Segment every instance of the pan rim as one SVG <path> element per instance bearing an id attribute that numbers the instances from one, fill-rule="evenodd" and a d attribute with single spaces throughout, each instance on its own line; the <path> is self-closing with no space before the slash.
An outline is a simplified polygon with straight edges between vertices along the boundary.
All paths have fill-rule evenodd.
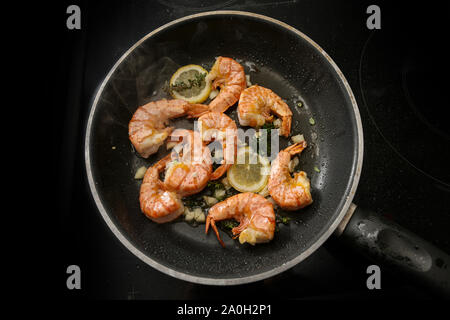
<path id="1" fill-rule="evenodd" d="M 254 282 L 272 277 L 293 267 L 308 257 L 322 245 L 330 236 L 338 226 L 349 208 L 357 189 L 362 168 L 363 158 L 363 129 L 359 109 L 353 93 L 345 77 L 337 65 L 325 51 L 316 43 L 302 32 L 283 22 L 267 16 L 250 12 L 233 10 L 215 10 L 189 15 L 169 22 L 157 28 L 143 37 L 125 52 L 109 71 L 99 87 L 92 103 L 87 122 L 84 145 L 86 173 L 90 190 L 97 207 L 107 225 L 122 244 L 132 253 L 141 260 L 155 269 L 175 278 L 198 284 L 213 285 L 236 285 Z M 351 187 L 339 214 L 327 231 L 323 233 L 315 243 L 293 259 L 268 271 L 245 277 L 231 278 L 214 278 L 197 276 L 172 269 L 152 259 L 132 244 L 117 227 L 109 216 L 100 199 L 93 176 L 91 168 L 90 145 L 91 126 L 99 99 L 107 82 L 120 64 L 133 50 L 149 38 L 166 29 L 181 22 L 187 21 L 210 15 L 228 15 L 252 17 L 280 26 L 296 34 L 314 46 L 320 54 L 326 58 L 341 80 L 345 88 L 352 105 L 357 129 L 357 160 L 352 169 L 352 178 Z"/>

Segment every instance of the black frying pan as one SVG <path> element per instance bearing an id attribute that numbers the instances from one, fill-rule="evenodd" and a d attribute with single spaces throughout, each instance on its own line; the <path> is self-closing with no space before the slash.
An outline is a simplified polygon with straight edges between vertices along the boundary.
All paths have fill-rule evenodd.
<path id="1" fill-rule="evenodd" d="M 268 278 L 292 267 L 310 255 L 336 230 L 361 248 L 369 249 L 373 255 L 410 273 L 435 287 L 448 290 L 449 271 L 445 267 L 450 261 L 444 253 L 398 227 L 383 223 L 373 216 L 365 214 L 351 203 L 357 187 L 363 159 L 363 133 L 358 107 L 346 79 L 331 58 L 315 43 L 301 32 L 279 21 L 256 14 L 232 11 L 216 11 L 192 15 L 172 22 L 148 34 L 125 53 L 113 67 L 101 85 L 93 102 L 86 131 L 85 156 L 88 179 L 93 196 L 101 214 L 112 231 L 129 250 L 149 265 L 171 276 L 197 283 L 221 285 L 241 284 Z M 311 206 L 290 214 L 292 221 L 288 226 L 281 225 L 272 242 L 254 246 L 242 245 L 223 234 L 226 248 L 220 246 L 214 234 L 205 235 L 203 225 L 195 228 L 183 222 L 162 224 L 153 223 L 140 212 L 138 196 L 141 181 L 134 180 L 134 172 L 143 165 L 147 167 L 167 153 L 165 147 L 148 159 L 141 158 L 134 152 L 128 139 L 127 125 L 136 109 L 147 102 L 168 97 L 162 89 L 164 83 L 179 66 L 193 63 L 210 67 L 218 55 L 231 57 L 242 62 L 253 83 L 270 88 L 286 100 L 294 113 L 292 134 L 303 133 L 310 146 L 300 157 L 301 168 L 310 176 L 314 202 Z M 193 129 L 193 121 L 183 119 L 174 121 L 174 126 Z M 236 107 L 231 107 L 226 113 L 236 119 Z M 293 106 L 300 100 L 304 103 L 302 109 Z M 280 148 L 287 146 L 287 140 L 281 139 Z M 315 125 L 308 123 L 314 117 Z M 313 170 L 316 165 L 321 172 Z"/>

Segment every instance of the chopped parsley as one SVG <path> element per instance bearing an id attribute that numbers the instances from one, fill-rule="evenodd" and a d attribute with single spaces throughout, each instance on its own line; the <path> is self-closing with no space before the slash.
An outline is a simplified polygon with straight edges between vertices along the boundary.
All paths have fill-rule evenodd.
<path id="1" fill-rule="evenodd" d="M 220 182 L 216 181 L 209 181 L 206 187 L 207 188 L 211 190 L 212 191 L 214 191 L 220 189 L 224 189 L 224 185 Z"/>
<path id="2" fill-rule="evenodd" d="M 196 78 L 192 79 L 187 79 L 188 83 L 179 80 L 175 82 L 175 84 L 170 85 L 170 89 L 178 92 L 195 87 L 201 87 L 203 82 L 205 81 L 206 73 L 197 73 L 193 76 Z"/>
<path id="3" fill-rule="evenodd" d="M 203 199 L 204 198 L 198 198 L 195 194 L 195 198 L 194 196 L 185 197 L 183 200 L 184 205 L 189 208 L 193 208 L 198 207 L 202 208 L 206 206 L 206 204 Z"/>
<path id="4" fill-rule="evenodd" d="M 231 237 L 233 237 L 232 229 L 235 227 L 239 226 L 239 222 L 233 219 L 228 219 L 230 220 L 224 220 L 216 222 L 216 224 L 217 226 Z"/>
<path id="5" fill-rule="evenodd" d="M 240 223 L 233 219 L 228 219 L 230 220 L 226 220 L 220 221 L 220 226 L 223 228 L 230 230 L 233 228 L 238 226 L 239 224 Z"/>
<path id="6" fill-rule="evenodd" d="M 277 214 L 276 217 L 276 223 L 282 223 L 286 225 L 290 223 L 291 218 L 286 216 L 282 216 Z"/>

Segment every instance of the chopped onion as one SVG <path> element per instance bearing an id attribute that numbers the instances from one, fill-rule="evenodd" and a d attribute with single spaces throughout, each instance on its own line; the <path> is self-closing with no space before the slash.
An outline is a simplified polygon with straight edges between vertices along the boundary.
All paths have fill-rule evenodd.
<path id="1" fill-rule="evenodd" d="M 202 211 L 200 215 L 199 213 L 199 215 L 195 217 L 195 220 L 199 223 L 201 223 L 205 222 L 206 218 L 204 213 Z"/>
<path id="2" fill-rule="evenodd" d="M 205 202 L 208 206 L 211 206 L 219 202 L 218 201 L 216 198 L 207 196 L 203 196 L 203 198 Z"/>
<path id="3" fill-rule="evenodd" d="M 201 208 L 196 208 L 193 210 L 194 216 L 195 217 L 196 217 L 202 214 L 203 212 Z"/>
<path id="4" fill-rule="evenodd" d="M 205 220 L 205 216 L 201 208 L 196 208 L 192 211 L 193 219 L 198 222 L 204 222 Z"/>
<path id="5" fill-rule="evenodd" d="M 292 142 L 297 143 L 305 141 L 303 134 L 299 134 L 291 137 Z"/>
<path id="6" fill-rule="evenodd" d="M 280 120 L 279 118 L 275 120 L 274 119 L 273 123 L 276 128 L 280 128 L 282 124 L 281 118 Z"/>
<path id="7" fill-rule="evenodd" d="M 250 80 L 250 75 L 248 75 L 244 76 L 246 77 L 247 87 L 253 86 L 252 85 L 252 84 Z"/>
<path id="8" fill-rule="evenodd" d="M 220 200 L 221 199 L 225 196 L 226 193 L 225 190 L 221 189 L 219 189 L 215 191 L 214 196 L 215 198 Z"/>
<path id="9" fill-rule="evenodd" d="M 212 89 L 209 96 L 209 100 L 210 98 L 211 100 L 215 98 L 219 93 L 219 90 L 215 89 L 213 91 Z"/>
<path id="10" fill-rule="evenodd" d="M 231 188 L 232 188 L 232 187 L 227 178 L 228 177 L 226 177 L 221 180 L 221 181 L 227 191 L 228 190 Z"/>
<path id="11" fill-rule="evenodd" d="M 195 216 L 195 215 L 194 211 L 191 211 L 187 208 L 185 208 L 184 215 L 185 215 L 185 219 L 186 221 L 190 221 L 194 220 Z"/>
<path id="12" fill-rule="evenodd" d="M 134 179 L 139 180 L 144 178 L 146 170 L 147 170 L 145 166 L 140 167 L 138 170 L 137 170 L 135 174 Z"/>

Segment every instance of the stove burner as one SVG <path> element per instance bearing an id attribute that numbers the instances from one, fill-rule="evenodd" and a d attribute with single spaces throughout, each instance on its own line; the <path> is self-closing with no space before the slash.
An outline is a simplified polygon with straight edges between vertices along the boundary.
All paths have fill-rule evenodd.
<path id="1" fill-rule="evenodd" d="M 417 118 L 430 130 L 448 140 L 450 140 L 450 127 L 448 124 L 448 119 L 444 113 L 445 109 L 442 105 L 445 99 L 442 95 L 445 91 L 443 81 L 434 81 L 431 79 L 436 79 L 436 70 L 443 71 L 429 64 L 417 64 L 417 61 L 422 61 L 425 59 L 414 57 L 412 58 L 408 57 L 402 69 L 402 86 L 408 103 L 414 112 Z"/>
<path id="2" fill-rule="evenodd" d="M 450 160 L 450 136 L 448 120 L 444 113 L 448 104 L 445 96 L 448 91 L 444 86 L 443 76 L 449 73 L 444 71 L 447 63 L 440 48 L 434 47 L 432 41 L 426 41 L 416 34 L 412 36 L 400 31 L 391 29 L 386 31 L 381 30 L 371 33 L 365 45 L 361 56 L 359 74 L 362 97 L 370 118 L 381 135 L 397 154 L 421 173 L 450 189 L 450 171 L 448 167 Z"/>

